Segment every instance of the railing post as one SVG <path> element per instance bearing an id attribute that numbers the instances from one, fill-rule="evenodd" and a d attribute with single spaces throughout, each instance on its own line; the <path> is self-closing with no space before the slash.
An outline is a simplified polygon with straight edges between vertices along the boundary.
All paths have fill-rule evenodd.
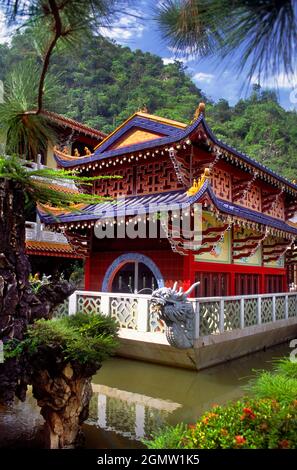
<path id="1" fill-rule="evenodd" d="M 241 298 L 240 301 L 240 328 L 243 329 L 245 325 L 243 324 L 245 323 L 244 320 L 244 298 Z"/>
<path id="2" fill-rule="evenodd" d="M 68 314 L 70 315 L 74 315 L 77 311 L 77 293 L 75 292 L 71 295 L 70 295 L 69 299 Z"/>
<path id="3" fill-rule="evenodd" d="M 259 294 L 257 301 L 257 323 L 259 326 L 262 322 L 261 314 L 262 306 L 261 297 Z"/>
<path id="4" fill-rule="evenodd" d="M 200 335 L 200 305 L 199 301 L 195 301 L 195 306 L 194 310 L 195 314 L 194 327 L 194 339 L 198 339 Z"/>
<path id="5" fill-rule="evenodd" d="M 275 322 L 276 320 L 276 298 L 273 294 L 272 299 L 272 321 Z"/>
<path id="6" fill-rule="evenodd" d="M 222 333 L 224 332 L 224 301 L 222 298 L 220 301 L 219 319 L 219 332 Z"/>
<path id="7" fill-rule="evenodd" d="M 288 319 L 288 295 L 285 295 L 285 319 Z"/>
<path id="8" fill-rule="evenodd" d="M 106 316 L 110 316 L 110 297 L 107 295 L 102 294 L 101 297 L 100 309 L 102 314 L 102 315 Z"/>
<path id="9" fill-rule="evenodd" d="M 149 307 L 149 303 L 148 299 L 146 299 L 138 298 L 137 309 L 138 309 L 137 322 L 137 331 L 142 332 L 147 332 L 148 330 Z"/>

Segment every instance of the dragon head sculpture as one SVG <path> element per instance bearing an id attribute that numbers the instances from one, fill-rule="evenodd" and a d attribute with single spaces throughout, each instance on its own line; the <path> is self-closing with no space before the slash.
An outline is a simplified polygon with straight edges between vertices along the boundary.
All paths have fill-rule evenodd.
<path id="1" fill-rule="evenodd" d="M 172 288 L 163 287 L 156 290 L 152 293 L 151 300 L 151 310 L 153 313 L 157 313 L 158 317 L 165 322 L 166 328 L 166 336 L 169 344 L 177 348 L 182 349 L 192 348 L 194 343 L 194 311 L 192 303 L 188 301 L 188 296 L 193 289 L 200 283 L 198 282 L 192 285 L 185 293 L 181 287 L 179 290 L 176 289 L 177 281 Z"/>

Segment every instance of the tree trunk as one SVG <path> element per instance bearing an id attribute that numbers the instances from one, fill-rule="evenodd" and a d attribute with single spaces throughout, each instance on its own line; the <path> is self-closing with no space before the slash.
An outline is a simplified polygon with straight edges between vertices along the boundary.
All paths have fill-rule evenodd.
<path id="1" fill-rule="evenodd" d="M 24 208 L 24 193 L 21 186 L 10 181 L 1 179 L 0 182 L 0 340 L 5 341 L 13 338 L 22 339 L 26 326 L 31 320 L 31 311 L 28 307 L 32 300 L 33 295 L 30 289 L 28 278 L 30 270 L 29 262 L 25 252 L 25 231 Z M 6 403 L 13 401 L 21 371 L 17 360 L 13 359 L 0 366 L 0 402 Z"/>
<path id="2" fill-rule="evenodd" d="M 85 376 L 81 371 L 77 371 L 70 363 L 64 365 L 64 369 L 59 371 L 59 364 L 50 370 L 38 368 L 33 375 L 32 385 L 33 387 L 33 394 L 41 408 L 41 413 L 46 422 L 44 428 L 44 441 L 47 448 L 55 449 L 60 448 L 72 448 L 77 446 L 82 424 L 88 416 L 89 410 L 89 403 L 92 395 L 91 376 Z"/>
<path id="3" fill-rule="evenodd" d="M 49 318 L 54 307 L 65 300 L 74 290 L 74 286 L 66 281 L 59 282 L 54 285 L 44 286 L 36 296 L 32 291 L 29 282 L 30 264 L 26 254 L 25 239 L 25 224 L 24 211 L 25 198 L 23 189 L 20 184 L 0 178 L 0 338 L 4 343 L 11 339 L 21 340 L 28 324 L 39 318 Z M 29 375 L 29 365 L 23 360 L 11 359 L 0 365 L 0 403 L 8 404 L 14 400 L 15 394 L 24 401 Z"/>

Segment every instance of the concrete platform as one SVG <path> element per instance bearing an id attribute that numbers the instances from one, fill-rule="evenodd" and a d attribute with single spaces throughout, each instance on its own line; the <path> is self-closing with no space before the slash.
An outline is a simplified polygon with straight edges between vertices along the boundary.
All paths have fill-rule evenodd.
<path id="1" fill-rule="evenodd" d="M 285 320 L 281 320 L 253 326 L 213 335 L 206 336 L 198 338 L 195 342 L 195 346 L 191 349 L 181 350 L 171 347 L 168 343 L 165 335 L 161 333 L 141 332 L 128 329 L 121 329 L 119 333 L 120 345 L 117 354 L 118 356 L 143 361 L 175 367 L 195 370 L 199 370 L 243 356 L 284 342 L 290 339 L 297 338 L 297 318 L 293 317 Z"/>

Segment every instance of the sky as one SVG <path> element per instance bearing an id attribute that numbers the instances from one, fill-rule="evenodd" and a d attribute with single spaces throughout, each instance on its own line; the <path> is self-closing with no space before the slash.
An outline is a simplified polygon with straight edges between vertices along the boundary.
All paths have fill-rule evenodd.
<path id="1" fill-rule="evenodd" d="M 133 6 L 126 8 L 126 13 L 120 14 L 117 22 L 108 28 L 101 28 L 101 33 L 120 44 L 129 47 L 133 50 L 138 49 L 161 56 L 165 65 L 177 59 L 182 61 L 187 68 L 187 72 L 198 87 L 210 98 L 216 101 L 223 98 L 229 101 L 230 105 L 234 105 L 240 98 L 245 98 L 248 94 L 250 89 L 243 75 L 238 75 L 234 69 L 222 63 L 219 56 L 201 60 L 194 57 L 178 57 L 162 37 L 157 24 L 153 18 L 153 8 L 159 0 L 139 0 L 133 2 Z M 261 85 L 265 88 L 276 89 L 281 106 L 287 109 L 297 109 L 297 77 L 286 77 L 283 73 L 278 76 L 268 77 Z M 8 41 L 10 35 L 5 26 L 5 16 L 0 12 L 0 43 Z M 240 59 L 235 54 L 233 61 Z"/>

